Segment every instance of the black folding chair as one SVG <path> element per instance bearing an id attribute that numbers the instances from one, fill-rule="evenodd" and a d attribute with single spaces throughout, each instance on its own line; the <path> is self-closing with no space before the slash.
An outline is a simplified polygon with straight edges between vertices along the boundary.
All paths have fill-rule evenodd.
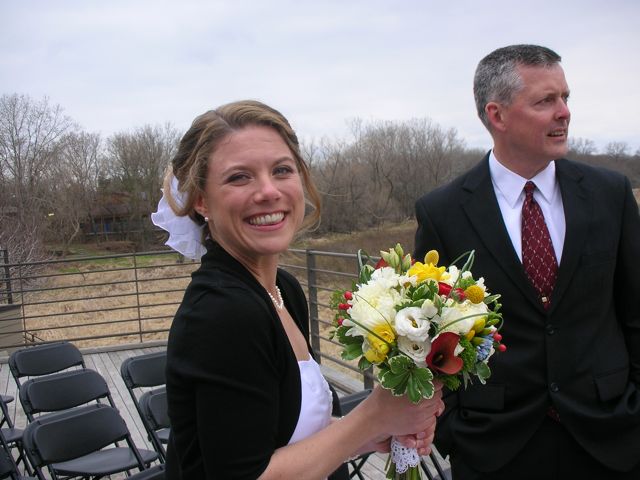
<path id="1" fill-rule="evenodd" d="M 83 369 L 81 370 L 72 370 L 29 379 L 21 387 L 19 393 L 24 412 L 30 422 L 42 417 L 43 414 L 55 415 L 59 412 L 66 412 L 70 409 L 77 408 L 93 402 L 97 404 L 103 402 L 115 408 L 115 404 L 108 386 L 103 377 L 97 372 L 91 369 Z M 157 454 L 151 450 L 140 449 L 140 453 L 145 463 L 149 463 L 157 458 Z"/>
<path id="2" fill-rule="evenodd" d="M 15 427 L 11 418 L 8 407 L 5 402 L 5 395 L 0 398 L 0 413 L 1 417 L 0 422 L 0 426 L 7 425 L 3 427 L 0 427 L 0 436 L 4 445 L 6 445 L 7 452 L 11 455 L 11 449 L 16 447 L 18 454 L 16 461 L 19 464 L 23 463 L 25 470 L 29 473 L 31 473 L 31 469 L 26 458 L 22 441 L 23 430 Z M 12 400 L 13 400 L 13 397 L 7 397 Z"/>
<path id="3" fill-rule="evenodd" d="M 25 377 L 33 377 L 46 375 L 58 372 L 74 367 L 85 368 L 84 360 L 80 351 L 72 344 L 68 342 L 54 342 L 56 343 L 42 344 L 29 347 L 12 352 L 9 358 L 9 365 L 11 373 L 18 387 L 21 387 L 21 380 Z"/>
<path id="4" fill-rule="evenodd" d="M 21 475 L 16 462 L 11 453 L 11 449 L 1 431 L 0 432 L 0 479 L 23 480 L 33 480 L 35 477 L 25 477 Z"/>
<path id="5" fill-rule="evenodd" d="M 150 439 L 157 452 L 166 458 L 166 451 L 164 446 L 168 441 L 170 430 L 170 423 L 168 415 L 168 407 L 166 389 L 163 387 L 143 393 L 139 400 L 140 408 L 145 426 L 150 436 Z"/>
<path id="6" fill-rule="evenodd" d="M 36 415 L 66 410 L 92 402 L 106 402 L 110 405 L 115 407 L 108 385 L 102 376 L 97 372 L 91 369 L 67 371 L 29 379 L 20 386 L 19 395 L 22 406 L 29 422 L 33 421 Z"/>
<path id="7" fill-rule="evenodd" d="M 450 467 L 443 469 L 437 457 L 436 453 L 437 451 L 435 445 L 432 445 L 432 451 L 429 456 L 429 458 L 435 469 L 437 474 L 435 477 L 429 468 L 424 458 L 421 458 L 421 467 L 427 476 L 428 480 L 451 480 L 451 472 Z"/>
<path id="8" fill-rule="evenodd" d="M 126 480 L 165 480 L 165 469 L 164 465 L 157 465 L 155 466 L 126 478 Z"/>
<path id="9" fill-rule="evenodd" d="M 140 401 L 144 393 L 155 387 L 163 386 L 166 382 L 165 368 L 166 364 L 166 352 L 163 351 L 126 358 L 121 365 L 121 376 L 137 410 L 153 447 L 160 456 L 161 461 L 165 461 L 166 453 L 164 445 L 168 442 L 169 432 L 168 418 L 156 424 L 162 426 L 158 429 L 142 409 Z M 162 405 L 157 398 L 163 398 L 166 403 L 166 392 L 164 396 L 148 398 L 149 403 L 153 399 L 153 406 L 158 407 Z"/>
<path id="10" fill-rule="evenodd" d="M 57 480 L 63 477 L 80 477 L 95 480 L 117 473 L 130 471 L 136 469 L 144 472 L 149 462 L 144 460 L 140 452 L 131 439 L 130 433 L 124 420 L 115 408 L 104 404 L 93 404 L 88 406 L 77 408 L 54 415 L 42 416 L 36 419 L 25 428 L 23 437 L 26 451 L 39 479 L 46 480 L 43 469 L 48 469 L 51 479 Z M 109 446 L 125 441 L 127 446 Z"/>

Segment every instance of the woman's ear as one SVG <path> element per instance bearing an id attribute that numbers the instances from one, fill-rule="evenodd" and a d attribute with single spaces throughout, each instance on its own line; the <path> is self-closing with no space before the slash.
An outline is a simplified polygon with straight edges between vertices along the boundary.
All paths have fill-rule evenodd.
<path id="1" fill-rule="evenodd" d="M 194 210 L 203 217 L 208 217 L 208 209 L 206 203 L 202 194 L 198 194 L 195 201 L 194 206 Z"/>

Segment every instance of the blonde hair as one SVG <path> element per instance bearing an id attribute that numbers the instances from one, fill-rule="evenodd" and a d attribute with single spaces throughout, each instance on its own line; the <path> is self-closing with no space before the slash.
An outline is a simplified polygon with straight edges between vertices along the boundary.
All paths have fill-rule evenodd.
<path id="1" fill-rule="evenodd" d="M 276 131 L 291 150 L 301 177 L 307 203 L 313 208 L 305 218 L 300 231 L 308 230 L 319 223 L 321 208 L 320 194 L 312 180 L 308 166 L 301 156 L 298 139 L 286 118 L 278 111 L 258 101 L 246 100 L 229 103 L 196 117 L 189 129 L 181 139 L 178 150 L 166 172 L 164 182 L 164 195 L 177 216 L 188 216 L 198 224 L 205 224 L 204 219 L 194 208 L 198 195 L 204 195 L 209 160 L 222 141 L 230 134 L 245 127 L 254 125 L 270 127 Z M 178 189 L 184 196 L 183 207 L 179 206 L 171 194 L 171 180 L 174 175 L 178 181 Z"/>

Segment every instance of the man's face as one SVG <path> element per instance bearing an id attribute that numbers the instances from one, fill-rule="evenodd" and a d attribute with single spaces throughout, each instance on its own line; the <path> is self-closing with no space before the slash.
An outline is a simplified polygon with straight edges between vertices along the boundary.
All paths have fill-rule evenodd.
<path id="1" fill-rule="evenodd" d="M 502 136 L 509 153 L 517 156 L 520 161 L 531 165 L 548 162 L 562 157 L 568 152 L 568 127 L 570 119 L 570 112 L 567 104 L 569 90 L 561 65 L 556 65 L 549 67 L 521 66 L 517 67 L 524 87 L 515 95 L 510 105 L 501 107 L 503 126 Z"/>

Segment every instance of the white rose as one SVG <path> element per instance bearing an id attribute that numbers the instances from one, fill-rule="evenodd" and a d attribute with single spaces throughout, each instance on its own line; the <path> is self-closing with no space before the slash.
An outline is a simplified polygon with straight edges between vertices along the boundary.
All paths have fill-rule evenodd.
<path id="1" fill-rule="evenodd" d="M 447 271 L 449 277 L 444 280 L 444 282 L 452 286 L 457 282 L 459 275 L 459 270 L 456 265 L 450 265 Z"/>
<path id="2" fill-rule="evenodd" d="M 433 301 L 429 299 L 426 299 L 423 304 L 421 308 L 423 314 L 426 318 L 431 319 L 437 314 L 438 310 L 433 303 Z"/>
<path id="3" fill-rule="evenodd" d="M 474 324 L 482 315 L 486 315 L 488 311 L 486 304 L 482 303 L 478 304 L 474 304 L 466 300 L 463 304 L 454 303 L 442 310 L 440 325 L 445 327 L 442 332 L 450 331 L 464 336 L 470 331 Z"/>
<path id="4" fill-rule="evenodd" d="M 386 270 L 383 274 L 371 279 L 367 284 L 361 285 L 353 293 L 353 298 L 348 302 L 351 306 L 348 312 L 352 320 L 345 319 L 343 325 L 354 327 L 347 334 L 367 336 L 367 329 L 372 330 L 376 326 L 382 324 L 392 324 L 396 313 L 395 306 L 401 302 L 402 296 L 394 287 L 398 285 L 400 276 L 394 273 L 392 269 L 387 268 L 375 271 Z"/>
<path id="5" fill-rule="evenodd" d="M 387 267 L 382 267 L 374 271 L 371 277 L 369 284 L 374 283 L 387 290 L 401 286 L 409 281 L 410 277 L 397 274 L 393 268 Z"/>
<path id="6" fill-rule="evenodd" d="M 410 357 L 418 367 L 426 367 L 426 358 L 431 349 L 431 342 L 428 340 L 424 342 L 413 341 L 405 337 L 398 337 L 398 347 L 400 351 Z"/>
<path id="7" fill-rule="evenodd" d="M 398 335 L 406 337 L 410 340 L 424 342 L 428 337 L 428 333 L 430 325 L 429 319 L 425 317 L 421 308 L 417 307 L 410 307 L 400 310 L 395 317 L 395 328 Z"/>

